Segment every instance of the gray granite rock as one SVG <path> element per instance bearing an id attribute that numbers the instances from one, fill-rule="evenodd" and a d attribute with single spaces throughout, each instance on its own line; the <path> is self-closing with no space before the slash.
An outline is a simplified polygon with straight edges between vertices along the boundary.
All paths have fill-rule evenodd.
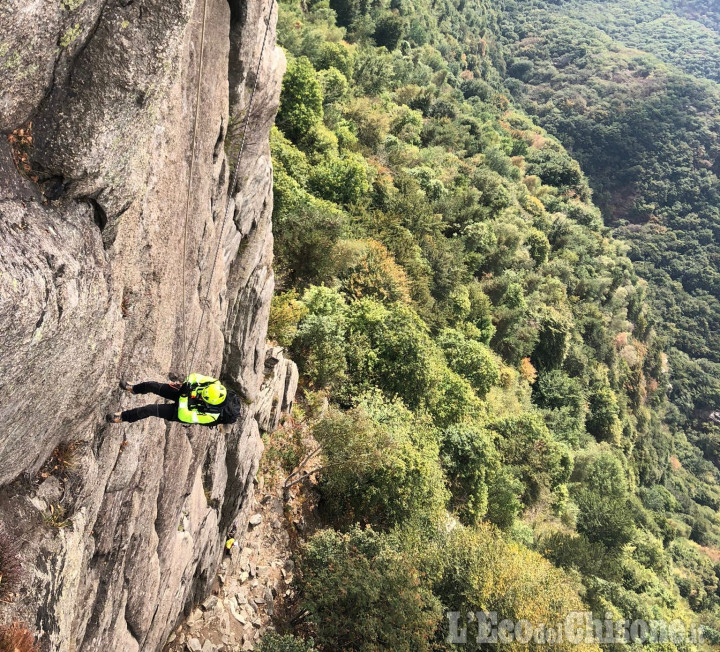
<path id="1" fill-rule="evenodd" d="M 17 173 L 5 137 L 0 142 L 0 393 L 15 400 L 0 402 L 0 523 L 16 522 L 25 541 L 23 565 L 31 570 L 21 599 L 13 605 L 0 604 L 0 619 L 32 622 L 48 648 L 58 652 L 159 651 L 184 611 L 203 601 L 211 589 L 230 525 L 237 522 L 236 538 L 241 541 L 252 508 L 253 482 L 262 449 L 255 402 L 263 384 L 267 320 L 272 292 L 271 175 L 268 134 L 277 108 L 284 58 L 274 43 L 274 19 L 260 75 L 247 153 L 258 165 L 248 166 L 233 202 L 227 228 L 221 232 L 229 177 L 224 141 L 229 121 L 245 111 L 270 0 L 209 0 L 199 130 L 193 144 L 193 124 L 203 2 L 195 0 L 9 0 L 0 6 L 0 65 L 5 75 L 0 90 L 0 131 L 7 132 L 33 119 L 35 184 Z M 104 413 L 146 403 L 148 398 L 126 395 L 117 388 L 117 378 L 162 380 L 191 371 L 184 352 L 197 335 L 196 372 L 221 374 L 243 393 L 244 411 L 235 427 L 219 429 L 187 428 L 152 419 L 132 425 L 107 425 Z M 65 493 L 67 528 L 45 528 L 29 482 L 60 442 L 76 443 L 76 475 Z M 185 258 L 183 254 L 183 223 L 190 153 L 197 148 Z M 212 275 L 213 255 L 217 246 L 225 254 Z M 21 383 L 34 391 L 23 395 L 12 390 Z M 185 311 L 180 300 L 183 274 L 186 282 Z M 49 485 L 40 491 L 49 498 L 58 493 Z"/>

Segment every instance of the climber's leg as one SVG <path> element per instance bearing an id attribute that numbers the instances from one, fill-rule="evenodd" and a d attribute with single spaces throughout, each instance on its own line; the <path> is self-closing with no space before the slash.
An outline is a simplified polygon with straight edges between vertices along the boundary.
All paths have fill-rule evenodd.
<path id="1" fill-rule="evenodd" d="M 177 389 L 168 384 L 151 381 L 138 383 L 132 386 L 132 394 L 142 394 L 153 393 L 169 400 L 176 401 L 179 399 L 179 389 Z"/>
<path id="2" fill-rule="evenodd" d="M 120 414 L 120 421 L 132 423 L 145 418 L 154 417 L 161 418 L 170 421 L 178 421 L 178 408 L 176 403 L 171 404 L 153 404 L 124 411 Z"/>

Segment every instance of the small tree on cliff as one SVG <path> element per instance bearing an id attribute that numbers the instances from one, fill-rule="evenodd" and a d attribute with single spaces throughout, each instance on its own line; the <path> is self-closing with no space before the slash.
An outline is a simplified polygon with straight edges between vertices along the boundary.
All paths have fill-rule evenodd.
<path id="1" fill-rule="evenodd" d="M 323 119 L 323 101 L 322 86 L 316 75 L 316 71 L 307 57 L 301 57 L 289 61 L 287 71 L 283 81 L 280 103 L 280 107 L 277 118 L 277 123 L 280 128 L 290 139 L 297 142 Z"/>

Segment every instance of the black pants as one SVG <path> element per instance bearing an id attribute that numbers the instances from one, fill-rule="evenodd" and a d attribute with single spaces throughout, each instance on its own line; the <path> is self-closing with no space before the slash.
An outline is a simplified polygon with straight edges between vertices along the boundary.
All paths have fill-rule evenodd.
<path id="1" fill-rule="evenodd" d="M 124 411 L 120 414 L 123 422 L 133 422 L 150 417 L 155 417 L 164 419 L 168 421 L 179 421 L 178 416 L 178 403 L 180 392 L 168 384 L 159 383 L 150 381 L 151 382 L 144 382 L 133 385 L 133 394 L 143 394 L 152 393 L 174 402 L 169 404 L 165 403 L 150 404 L 145 406 Z"/>

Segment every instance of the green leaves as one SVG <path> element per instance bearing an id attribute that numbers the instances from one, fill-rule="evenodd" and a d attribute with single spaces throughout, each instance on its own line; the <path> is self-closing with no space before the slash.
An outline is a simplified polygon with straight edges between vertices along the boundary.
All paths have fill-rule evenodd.
<path id="1" fill-rule="evenodd" d="M 431 650 L 430 644 L 442 615 L 440 602 L 422 583 L 422 576 L 413 559 L 406 554 L 392 549 L 382 537 L 371 529 L 362 530 L 356 527 L 344 534 L 323 530 L 314 535 L 302 551 L 299 567 L 303 599 L 302 606 L 308 610 L 317 633 L 317 641 L 324 649 L 349 650 L 364 652 L 381 649 L 396 650 L 400 652 L 422 652 Z"/>
<path id="2" fill-rule="evenodd" d="M 485 1 L 385 0 L 379 3 L 335 1 L 283 4 L 278 29 L 291 61 L 272 149 L 275 171 L 276 270 L 282 289 L 297 289 L 275 302 L 272 334 L 289 342 L 307 385 L 327 391 L 332 408 L 313 433 L 324 450 L 319 487 L 326 522 L 349 533 L 323 533 L 308 546 L 307 605 L 323 649 L 405 649 L 388 629 L 391 618 L 409 628 L 413 649 L 443 648 L 429 590 L 448 607 L 487 605 L 533 617 L 582 604 L 566 576 L 526 549 L 531 546 L 581 579 L 593 609 L 666 613 L 696 591 L 706 569 L 691 573 L 688 555 L 678 562 L 693 580 L 672 582 L 666 545 L 684 535 L 712 547 L 716 523 L 710 512 L 720 499 L 700 478 L 713 478 L 713 465 L 665 431 L 661 422 L 668 367 L 630 257 L 648 256 L 642 273 L 654 273 L 673 246 L 683 258 L 666 275 L 699 291 L 693 299 L 693 327 L 684 316 L 675 330 L 685 343 L 711 357 L 716 328 L 709 296 L 715 282 L 708 255 L 693 260 L 694 243 L 663 234 L 655 221 L 669 218 L 709 246 L 713 231 L 705 223 L 718 211 L 687 209 L 708 186 L 715 148 L 705 135 L 688 147 L 664 137 L 678 184 L 668 182 L 666 169 L 629 161 L 638 143 L 647 151 L 665 127 L 628 128 L 646 123 L 648 112 L 633 113 L 624 94 L 605 102 L 604 89 L 617 87 L 615 64 L 626 55 L 642 88 L 654 89 L 647 57 L 621 51 L 605 56 L 610 39 L 593 42 L 566 23 L 537 40 L 525 38 L 549 21 L 545 3 L 505 3 L 509 11 L 525 8 L 498 28 L 496 7 Z M 607 231 L 575 154 L 592 151 L 583 163 L 596 172 L 624 169 L 621 210 L 639 222 L 626 229 L 639 245 L 630 251 Z M 716 390 L 712 362 L 693 363 L 675 354 L 671 361 L 673 391 L 685 415 L 711 407 Z M 377 605 L 391 582 L 414 606 L 406 621 L 395 614 L 394 595 L 384 613 Z M 672 323 L 681 315 L 670 281 L 649 286 L 671 310 L 661 316 Z M 640 95 L 652 115 L 697 125 L 694 111 L 682 117 L 648 95 Z M 709 110 L 701 95 L 680 82 L 671 88 L 686 105 Z M 633 493 L 641 482 L 664 483 L 670 497 L 655 488 L 643 508 Z M 528 115 L 567 135 L 573 157 Z M 702 150 L 708 163 L 702 176 L 685 175 L 690 161 Z M 597 201 L 607 207 L 618 187 L 597 186 Z M 717 447 L 712 431 L 699 440 L 709 459 Z M 514 101 L 499 86 L 507 60 Z M 639 201 L 630 189 L 641 181 L 652 197 Z M 692 603 L 698 608 L 713 604 L 709 588 Z M 372 524 L 373 534 L 352 528 L 354 523 Z M 561 11 L 586 0 L 569 0 L 556 6 Z M 584 85 L 562 88 L 580 74 Z M 507 55 L 515 37 L 522 51 Z M 361 610 L 368 620 L 350 621 Z"/>
<path id="3" fill-rule="evenodd" d="M 346 412 L 335 412 L 315 426 L 313 434 L 322 448 L 323 468 L 320 485 L 326 511 L 331 523 L 345 528 L 358 521 L 384 530 L 411 520 L 419 520 L 431 527 L 440 520 L 448 498 L 438 460 L 438 449 L 433 431 L 426 421 L 415 416 L 398 401 L 388 401 L 375 392 L 360 396 L 358 407 Z"/>
<path id="4" fill-rule="evenodd" d="M 277 123 L 284 133 L 292 139 L 297 140 L 310 131 L 312 127 L 322 120 L 323 114 L 323 103 L 322 88 L 311 62 L 305 57 L 289 60 L 286 74 L 283 80 Z"/>
<path id="5" fill-rule="evenodd" d="M 479 342 L 466 338 L 462 333 L 452 329 L 445 329 L 439 334 L 438 343 L 443 351 L 450 367 L 459 374 L 469 380 L 478 395 L 483 399 L 493 386 L 498 384 L 500 379 L 498 363 L 495 356 L 487 346 Z"/>

